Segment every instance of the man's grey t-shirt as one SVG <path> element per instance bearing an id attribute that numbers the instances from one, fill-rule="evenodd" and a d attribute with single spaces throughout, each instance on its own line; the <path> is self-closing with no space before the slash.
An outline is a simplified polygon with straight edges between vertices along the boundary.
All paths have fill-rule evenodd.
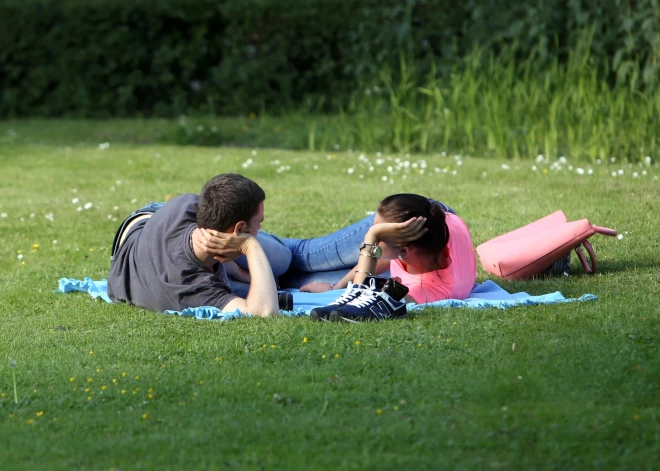
<path id="1" fill-rule="evenodd" d="M 179 311 L 189 307 L 212 306 L 223 309 L 227 303 L 236 297 L 231 292 L 224 266 L 218 263 L 215 274 L 206 268 L 195 256 L 190 246 L 190 237 L 196 227 L 196 215 L 199 195 L 185 194 L 172 199 L 149 218 L 138 221 L 131 229 L 113 260 L 108 278 L 108 295 L 114 301 L 125 302 L 156 311 L 174 310 Z"/>

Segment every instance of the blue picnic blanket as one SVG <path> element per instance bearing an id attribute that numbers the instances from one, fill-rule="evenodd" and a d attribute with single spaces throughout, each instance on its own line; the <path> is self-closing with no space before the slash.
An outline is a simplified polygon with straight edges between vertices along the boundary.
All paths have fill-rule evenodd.
<path id="1" fill-rule="evenodd" d="M 503 309 L 523 305 L 530 305 L 551 304 L 594 300 L 598 297 L 590 293 L 577 298 L 565 298 L 559 291 L 543 295 L 533 296 L 523 292 L 511 294 L 489 279 L 482 283 L 476 283 L 467 299 L 463 300 L 450 299 L 424 304 L 409 303 L 407 307 L 408 311 L 423 309 L 428 307 L 441 308 L 449 308 L 462 307 L 477 309 L 492 307 Z M 330 291 L 322 293 L 307 293 L 292 289 L 288 289 L 293 295 L 294 307 L 293 311 L 280 311 L 283 316 L 307 316 L 314 307 L 325 306 L 336 299 L 343 293 L 344 289 Z M 87 277 L 83 280 L 64 278 L 60 279 L 58 288 L 56 292 L 66 293 L 71 292 L 86 292 L 94 298 L 100 298 L 108 303 L 112 303 L 107 293 L 107 280 L 96 281 Z M 222 312 L 217 307 L 203 306 L 195 308 L 188 308 L 181 311 L 165 311 L 165 314 L 172 314 L 200 319 L 210 319 L 228 320 L 243 316 L 240 311 L 230 312 Z"/>

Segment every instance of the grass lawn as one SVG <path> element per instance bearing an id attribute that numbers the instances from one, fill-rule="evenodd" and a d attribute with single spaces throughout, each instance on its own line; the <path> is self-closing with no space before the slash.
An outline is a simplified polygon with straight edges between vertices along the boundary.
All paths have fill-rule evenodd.
<path id="1" fill-rule="evenodd" d="M 660 190 L 657 166 L 621 163 L 506 161 L 454 155 L 377 155 L 343 150 L 334 154 L 246 148 L 210 148 L 141 144 L 134 136 L 150 126 L 137 121 L 130 139 L 121 140 L 130 123 L 77 123 L 3 122 L 0 126 L 0 451 L 3 469 L 500 469 L 657 469 L 660 458 Z M 593 223 L 617 229 L 623 238 L 592 237 L 601 272 L 593 277 L 582 274 L 574 256 L 571 276 L 521 282 L 499 282 L 506 290 L 542 294 L 560 290 L 567 298 L 596 293 L 598 301 L 499 310 L 427 309 L 400 321 L 354 325 L 312 323 L 306 318 L 241 319 L 224 323 L 173 317 L 124 305 L 109 305 L 83 294 L 53 294 L 61 277 L 104 279 L 114 232 L 121 219 L 141 204 L 199 190 L 208 178 L 222 172 L 239 172 L 257 181 L 267 191 L 265 230 L 294 237 L 321 235 L 364 217 L 384 195 L 400 192 L 422 193 L 447 202 L 468 222 L 475 245 L 562 208 L 570 219 L 589 218 Z M 479 282 L 489 279 L 479 265 Z"/>

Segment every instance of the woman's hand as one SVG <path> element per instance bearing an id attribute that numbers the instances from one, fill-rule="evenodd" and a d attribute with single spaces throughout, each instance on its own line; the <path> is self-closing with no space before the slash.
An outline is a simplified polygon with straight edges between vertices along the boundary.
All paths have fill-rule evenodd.
<path id="1" fill-rule="evenodd" d="M 234 260 L 240 256 L 245 254 L 253 238 L 249 233 L 226 233 L 208 229 L 198 228 L 193 231 L 192 238 L 194 247 L 208 254 L 213 255 L 213 258 L 223 263 Z"/>
<path id="2" fill-rule="evenodd" d="M 332 289 L 331 285 L 327 283 L 315 281 L 305 285 L 300 288 L 300 291 L 303 292 L 317 293 L 329 291 Z"/>
<path id="3" fill-rule="evenodd" d="M 395 246 L 403 246 L 418 239 L 429 230 L 423 226 L 426 222 L 426 218 L 422 217 L 416 217 L 402 223 L 386 223 L 374 224 L 369 230 L 364 240 L 373 239 L 374 243 L 383 242 Z"/>

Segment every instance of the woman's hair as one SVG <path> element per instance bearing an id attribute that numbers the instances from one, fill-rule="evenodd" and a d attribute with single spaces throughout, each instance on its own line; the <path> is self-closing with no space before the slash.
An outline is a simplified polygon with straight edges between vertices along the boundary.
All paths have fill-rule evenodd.
<path id="1" fill-rule="evenodd" d="M 428 230 L 418 239 L 406 245 L 417 247 L 429 255 L 435 255 L 441 252 L 447 245 L 449 238 L 449 232 L 445 217 L 445 213 L 438 203 L 425 197 L 415 194 L 396 194 L 387 197 L 381 201 L 378 207 L 378 212 L 386 221 L 401 223 L 415 217 L 423 217 L 427 218 L 425 226 Z"/>

